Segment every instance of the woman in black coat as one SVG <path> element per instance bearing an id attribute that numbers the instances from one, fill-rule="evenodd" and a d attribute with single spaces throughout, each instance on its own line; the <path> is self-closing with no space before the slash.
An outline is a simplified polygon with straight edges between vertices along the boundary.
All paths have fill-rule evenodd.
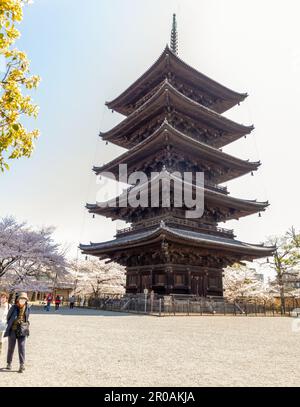
<path id="1" fill-rule="evenodd" d="M 28 298 L 26 293 L 20 293 L 17 299 L 15 304 L 10 309 L 7 316 L 7 327 L 3 337 L 8 337 L 7 369 L 11 371 L 11 366 L 16 343 L 18 343 L 18 348 L 19 358 L 20 364 L 19 373 L 23 373 L 25 369 L 25 348 L 26 338 L 29 334 L 29 320 L 30 310 L 28 304 Z"/>

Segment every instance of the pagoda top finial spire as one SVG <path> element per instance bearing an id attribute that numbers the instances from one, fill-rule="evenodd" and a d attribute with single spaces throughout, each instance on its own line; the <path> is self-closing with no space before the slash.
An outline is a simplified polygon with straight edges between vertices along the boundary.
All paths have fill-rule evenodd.
<path id="1" fill-rule="evenodd" d="M 170 47 L 174 54 L 175 53 L 177 56 L 178 52 L 178 37 L 177 26 L 176 15 L 174 12 L 173 17 L 173 21 L 171 35 Z"/>

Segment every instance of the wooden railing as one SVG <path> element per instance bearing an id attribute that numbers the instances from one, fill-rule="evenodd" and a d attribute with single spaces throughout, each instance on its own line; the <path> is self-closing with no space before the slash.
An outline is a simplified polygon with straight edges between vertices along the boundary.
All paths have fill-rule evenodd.
<path id="1" fill-rule="evenodd" d="M 228 192 L 227 187 L 224 187 L 216 184 L 210 183 L 212 182 L 205 181 L 204 184 L 206 186 L 210 189 L 215 190 L 218 192 L 220 192 L 224 194 L 228 194 Z"/>
<path id="2" fill-rule="evenodd" d="M 196 222 L 191 221 L 186 219 L 173 218 L 167 217 L 158 217 L 148 221 L 146 221 L 142 224 L 135 225 L 122 229 L 117 230 L 117 236 L 132 232 L 141 230 L 147 227 L 158 226 L 163 220 L 167 224 L 173 224 L 195 228 L 199 231 L 205 231 L 216 232 L 227 236 L 232 237 L 234 232 L 232 229 L 228 229 L 207 225 L 202 225 Z"/>

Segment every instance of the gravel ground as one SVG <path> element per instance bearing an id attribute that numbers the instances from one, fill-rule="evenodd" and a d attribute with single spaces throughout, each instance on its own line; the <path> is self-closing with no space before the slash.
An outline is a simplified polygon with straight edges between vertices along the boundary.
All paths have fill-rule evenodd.
<path id="1" fill-rule="evenodd" d="M 27 343 L 27 353 L 26 372 L 22 375 L 17 373 L 18 359 L 16 353 L 12 373 L 0 369 L 0 386 L 163 386 L 167 387 L 176 386 L 300 386 L 300 333 L 292 332 L 292 318 L 199 316 L 185 317 L 167 317 L 163 318 L 86 310 L 72 310 L 64 309 L 55 314 L 53 310 L 48 314 L 41 310 L 36 310 L 31 317 L 31 335 Z M 1 367 L 5 366 L 6 345 L 0 360 Z"/>

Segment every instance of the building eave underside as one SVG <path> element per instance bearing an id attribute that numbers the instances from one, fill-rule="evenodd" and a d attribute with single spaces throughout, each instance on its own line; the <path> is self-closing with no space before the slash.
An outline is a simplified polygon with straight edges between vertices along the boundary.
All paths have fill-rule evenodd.
<path id="1" fill-rule="evenodd" d="M 216 111 L 222 113 L 244 100 L 249 95 L 246 93 L 238 93 L 224 86 L 198 71 L 186 63 L 170 50 L 168 46 L 167 46 L 157 60 L 130 86 L 112 101 L 105 103 L 108 107 L 122 114 L 127 115 L 126 105 L 131 103 L 142 96 L 139 89 L 144 88 L 144 84 L 167 69 L 167 63 L 175 71 L 181 71 L 181 77 L 187 77 L 183 72 L 188 72 L 193 78 L 192 82 L 203 91 L 210 95 L 217 97 L 218 99 L 222 99 L 221 103 L 219 102 L 211 107 Z M 170 57 L 169 63 L 167 60 L 167 53 Z"/>
<path id="2" fill-rule="evenodd" d="M 191 187 L 192 189 L 204 194 L 204 198 L 205 202 L 209 202 L 221 207 L 234 208 L 239 210 L 246 215 L 263 211 L 269 205 L 268 201 L 264 202 L 259 202 L 255 200 L 247 200 L 233 197 L 222 193 L 189 183 L 185 180 L 180 179 L 175 175 L 164 170 L 161 174 L 157 174 L 152 180 L 140 185 L 139 192 L 148 191 L 149 193 L 158 192 L 159 184 L 159 179 L 163 178 L 168 181 L 171 186 L 171 181 L 177 182 L 186 187 Z M 100 202 L 97 204 L 87 204 L 86 207 L 92 213 L 96 213 L 105 216 L 112 217 L 116 207 L 127 207 L 126 203 L 127 203 L 128 192 L 126 191 L 115 199 L 112 199 L 105 202 Z"/>
<path id="3" fill-rule="evenodd" d="M 147 117 L 151 117 L 151 114 L 165 106 L 176 106 L 179 110 L 183 108 L 190 117 L 193 114 L 196 119 L 198 117 L 202 120 L 207 123 L 208 126 L 212 126 L 219 130 L 223 130 L 229 133 L 237 134 L 241 137 L 250 133 L 255 128 L 252 126 L 247 126 L 237 123 L 202 105 L 185 96 L 172 86 L 168 81 L 164 81 L 161 87 L 142 105 L 122 121 L 110 130 L 106 132 L 101 132 L 100 134 L 103 140 L 114 142 L 117 138 L 122 137 L 127 133 L 130 134 L 132 131 L 139 123 L 147 121 Z"/>
<path id="4" fill-rule="evenodd" d="M 188 245 L 205 249 L 220 250 L 224 251 L 256 258 L 265 257 L 271 255 L 275 248 L 261 245 L 256 245 L 250 244 L 233 239 L 229 239 L 217 236 L 207 235 L 198 232 L 190 231 L 162 226 L 160 226 L 154 230 L 150 230 L 128 235 L 109 241 L 101 243 L 92 243 L 89 245 L 79 245 L 84 254 L 89 254 L 97 256 L 102 255 L 109 257 L 109 253 L 125 250 L 139 246 L 149 245 L 161 241 L 170 241 Z"/>
<path id="5" fill-rule="evenodd" d="M 161 149 L 161 143 L 168 145 L 173 143 L 174 146 L 178 146 L 183 145 L 186 149 L 188 155 L 196 155 L 197 150 L 203 157 L 204 153 L 210 160 L 217 164 L 221 162 L 240 170 L 240 175 L 243 175 L 249 172 L 254 171 L 260 166 L 260 162 L 252 162 L 235 157 L 221 151 L 221 150 L 201 142 L 190 137 L 172 127 L 166 120 L 160 128 L 155 131 L 152 135 L 118 157 L 110 162 L 100 167 L 94 167 L 93 169 L 96 174 L 105 171 L 110 171 L 117 175 L 118 175 L 118 166 L 125 163 L 130 165 L 130 161 L 135 159 L 138 156 L 140 160 L 140 154 L 144 153 L 147 157 L 154 154 L 154 144 L 160 142 L 159 146 L 156 144 L 156 150 Z M 227 178 L 224 182 L 233 178 Z"/>

